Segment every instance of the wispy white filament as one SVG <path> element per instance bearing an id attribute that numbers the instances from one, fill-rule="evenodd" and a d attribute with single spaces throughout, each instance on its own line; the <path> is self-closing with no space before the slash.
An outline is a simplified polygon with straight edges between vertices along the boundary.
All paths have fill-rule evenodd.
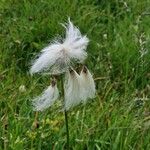
<path id="1" fill-rule="evenodd" d="M 65 106 L 64 106 L 66 110 L 68 110 L 72 107 L 76 106 L 77 105 L 81 102 L 80 95 L 79 95 L 81 91 L 80 82 L 80 77 L 77 73 L 76 71 L 72 70 L 72 71 L 67 73 L 66 78 L 64 89 L 65 91 Z"/>
<path id="2" fill-rule="evenodd" d="M 34 111 L 42 111 L 48 108 L 49 107 L 58 99 L 59 93 L 56 85 L 51 85 L 45 90 L 44 91 L 40 96 L 39 96 L 32 101 Z"/>
<path id="3" fill-rule="evenodd" d="M 87 98 L 94 98 L 95 96 L 95 91 L 96 93 L 94 80 L 92 76 L 92 75 L 88 69 L 84 66 L 80 74 L 80 81 L 82 89 L 81 98 L 84 103 L 89 99 Z"/>
<path id="4" fill-rule="evenodd" d="M 56 41 L 52 44 L 48 46 L 42 50 L 40 55 L 39 56 L 34 62 L 30 70 L 30 72 L 31 74 L 41 72 L 47 72 L 50 74 L 57 74 L 65 72 L 68 68 L 70 66 L 71 66 L 74 61 L 79 61 L 79 63 L 82 63 L 85 59 L 87 56 L 87 55 L 86 51 L 85 51 L 89 41 L 87 37 L 86 36 L 82 36 L 78 28 L 74 26 L 70 20 L 66 26 L 64 25 L 66 29 L 66 37 L 63 41 L 63 43 Z"/>

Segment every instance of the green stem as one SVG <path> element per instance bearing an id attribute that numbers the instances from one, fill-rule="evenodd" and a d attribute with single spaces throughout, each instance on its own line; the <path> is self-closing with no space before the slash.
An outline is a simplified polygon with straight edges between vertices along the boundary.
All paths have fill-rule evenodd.
<path id="1" fill-rule="evenodd" d="M 67 142 L 67 148 L 66 146 L 67 150 L 71 149 L 69 147 L 69 132 L 68 119 L 67 111 L 64 109 L 65 122 L 66 126 L 66 130 Z M 65 103 L 64 92 L 64 87 L 63 76 L 61 76 L 61 83 L 62 91 L 63 105 Z"/>
<path id="2" fill-rule="evenodd" d="M 64 110 L 65 118 L 66 127 L 67 139 L 67 150 L 71 149 L 69 147 L 69 133 L 68 120 L 67 112 L 68 111 Z"/>

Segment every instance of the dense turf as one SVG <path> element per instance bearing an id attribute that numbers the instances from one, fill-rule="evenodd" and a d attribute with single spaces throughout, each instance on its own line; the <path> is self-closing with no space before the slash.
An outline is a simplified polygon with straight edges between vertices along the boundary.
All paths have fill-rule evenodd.
<path id="1" fill-rule="evenodd" d="M 60 111 L 61 100 L 49 109 L 41 113 L 37 114 L 33 112 L 30 104 L 32 98 L 40 93 L 50 83 L 50 77 L 37 75 L 31 77 L 28 72 L 31 63 L 31 59 L 45 46 L 56 37 L 63 33 L 64 36 L 64 28 L 59 24 L 66 22 L 69 15 L 72 21 L 81 29 L 82 33 L 86 33 L 90 40 L 88 51 L 89 56 L 86 63 L 91 71 L 93 72 L 97 88 L 97 97 L 84 106 L 82 105 L 75 108 L 69 112 L 70 145 L 72 149 L 77 150 L 108 150 L 149 150 L 150 148 L 150 67 L 150 0 L 144 0 L 139 1 L 133 0 L 123 0 L 119 1 L 113 0 L 41 0 L 1 0 L 0 3 L 0 126 L 0 150 L 40 150 L 65 149 L 66 138 L 65 133 L 64 115 Z M 25 85 L 26 90 L 21 92 L 18 87 Z"/>

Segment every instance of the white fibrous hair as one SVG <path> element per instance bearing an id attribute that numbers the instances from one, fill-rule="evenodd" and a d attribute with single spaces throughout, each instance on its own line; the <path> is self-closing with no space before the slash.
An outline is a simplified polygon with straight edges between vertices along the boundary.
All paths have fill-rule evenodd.
<path id="1" fill-rule="evenodd" d="M 64 25 L 66 29 L 66 37 L 63 41 L 63 43 L 56 41 L 52 44 L 48 46 L 41 51 L 41 53 L 37 59 L 36 59 L 31 67 L 30 72 L 31 74 L 36 73 L 45 72 L 49 74 L 59 74 L 65 72 L 71 65 L 72 67 L 73 62 L 78 61 L 81 63 L 85 60 L 87 56 L 86 49 L 89 41 L 87 37 L 86 36 L 82 36 L 78 28 L 74 26 L 70 20 L 69 18 L 69 22 L 66 26 Z"/>
<path id="2" fill-rule="evenodd" d="M 80 83 L 80 77 L 78 73 L 74 70 L 71 70 L 71 71 L 67 73 L 64 87 L 65 93 L 64 91 L 65 97 L 65 102 L 64 106 L 65 110 L 68 110 L 73 107 L 77 105 L 81 102 L 80 95 L 81 90 L 80 86 L 81 88 Z"/>
<path id="3" fill-rule="evenodd" d="M 81 98 L 84 104 L 89 98 L 91 98 L 91 99 L 95 97 L 95 92 L 96 92 L 94 80 L 90 72 L 87 68 L 87 67 L 84 66 L 82 69 L 81 73 L 80 74 L 80 78 L 82 89 Z"/>
<path id="4" fill-rule="evenodd" d="M 64 46 L 68 51 L 68 56 L 69 54 L 70 58 L 72 58 L 79 61 L 81 63 L 86 59 L 87 55 L 86 51 L 85 51 L 89 42 L 89 40 L 86 36 L 82 36 L 78 28 L 74 26 L 70 20 L 69 18 L 69 22 L 67 26 L 65 26 L 66 30 L 66 37 L 63 44 Z"/>
<path id="5" fill-rule="evenodd" d="M 32 101 L 33 109 L 35 111 L 42 111 L 48 108 L 49 107 L 58 99 L 59 95 L 58 89 L 55 83 L 52 83 L 48 88 L 44 90 L 44 91 L 41 95 L 37 97 Z"/>

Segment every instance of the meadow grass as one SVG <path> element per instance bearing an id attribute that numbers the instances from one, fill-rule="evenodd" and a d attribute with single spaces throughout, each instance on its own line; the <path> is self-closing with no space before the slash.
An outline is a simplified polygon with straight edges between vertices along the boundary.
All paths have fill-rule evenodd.
<path id="1" fill-rule="evenodd" d="M 68 116 L 70 135 L 70 141 L 71 149 L 76 150 L 148 150 L 150 149 L 150 82 L 150 21 L 150 0 L 139 1 L 133 0 L 123 0 L 119 1 L 115 0 L 108 1 L 98 0 L 40 0 L 1 0 L 0 3 L 0 126 L 0 150 L 40 150 L 65 149 L 66 139 L 64 117 L 62 112 L 60 112 L 61 99 L 52 107 L 45 111 L 38 114 L 35 122 L 36 115 L 31 106 L 31 101 L 33 97 L 41 93 L 45 87 L 49 85 L 51 77 L 47 76 L 36 75 L 31 77 L 28 72 L 31 64 L 31 61 L 39 51 L 57 36 L 64 34 L 64 28 L 59 24 L 66 22 L 69 16 L 72 22 L 81 29 L 82 33 L 87 34 L 90 40 L 90 43 L 87 50 L 89 55 L 86 63 L 89 69 L 93 72 L 97 90 L 96 98 L 90 101 L 85 105 L 80 105 L 68 112 Z M 21 85 L 25 85 L 26 91 L 18 90 Z"/>

